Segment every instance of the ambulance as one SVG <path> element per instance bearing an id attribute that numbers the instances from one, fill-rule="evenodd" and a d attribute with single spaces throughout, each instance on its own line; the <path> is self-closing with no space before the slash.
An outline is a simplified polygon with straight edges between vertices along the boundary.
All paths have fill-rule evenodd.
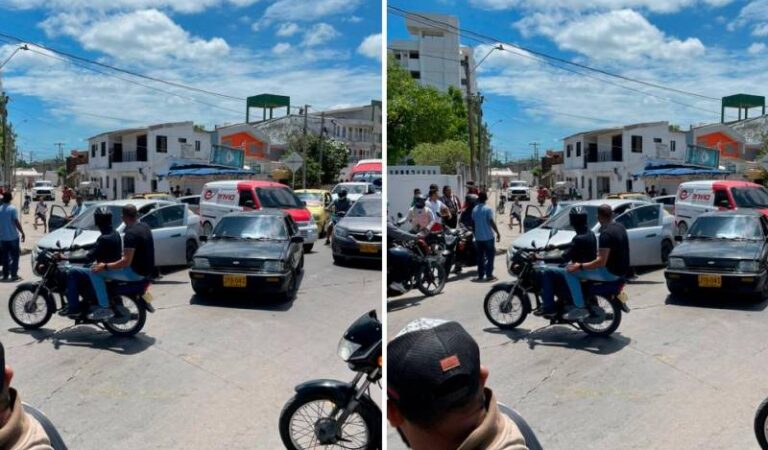
<path id="1" fill-rule="evenodd" d="M 210 182 L 204 185 L 201 193 L 200 202 L 201 227 L 204 235 L 209 236 L 220 219 L 228 213 L 240 211 L 257 210 L 267 208 L 281 209 L 287 212 L 297 224 L 301 235 L 304 239 L 304 253 L 311 251 L 318 236 L 317 226 L 310 212 L 305 205 L 288 186 L 276 182 L 253 180 Z"/>
<path id="2" fill-rule="evenodd" d="M 768 215 L 768 191 L 761 185 L 745 181 L 727 180 L 711 180 L 709 181 L 693 181 L 680 184 L 677 191 L 674 207 L 675 222 L 678 236 L 685 236 L 688 230 L 696 218 L 703 213 L 711 211 L 741 209 L 756 209 Z"/>

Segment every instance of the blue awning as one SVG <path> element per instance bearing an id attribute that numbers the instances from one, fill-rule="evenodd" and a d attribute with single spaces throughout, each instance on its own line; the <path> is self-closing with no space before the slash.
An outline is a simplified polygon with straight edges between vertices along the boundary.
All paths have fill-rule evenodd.
<path id="1" fill-rule="evenodd" d="M 647 169 L 634 174 L 634 176 L 639 177 L 676 176 L 701 175 L 727 175 L 730 173 L 724 170 L 714 169 L 693 168 L 683 167 L 677 167 L 673 168 L 659 168 Z"/>
<path id="2" fill-rule="evenodd" d="M 165 173 L 157 173 L 156 175 L 160 177 L 197 176 L 226 175 L 255 175 L 255 171 L 250 169 L 235 168 L 217 165 L 193 164 L 187 165 L 174 165 Z"/>

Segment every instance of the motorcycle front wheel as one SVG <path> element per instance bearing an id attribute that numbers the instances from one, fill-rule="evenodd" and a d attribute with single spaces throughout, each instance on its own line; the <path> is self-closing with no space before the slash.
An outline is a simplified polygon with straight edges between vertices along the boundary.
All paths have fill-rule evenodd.
<path id="1" fill-rule="evenodd" d="M 586 307 L 590 310 L 590 317 L 578 322 L 579 327 L 588 334 L 594 336 L 608 336 L 617 330 L 621 322 L 622 314 L 620 300 L 613 298 L 610 299 L 596 294 Z"/>
<path id="2" fill-rule="evenodd" d="M 139 301 L 135 298 L 127 296 L 117 296 L 113 298 L 114 307 L 113 310 L 115 315 L 111 318 L 102 322 L 107 331 L 116 336 L 125 337 L 130 337 L 135 335 L 140 332 L 144 325 L 146 320 L 146 310 L 143 305 L 139 304 Z"/>
<path id="3" fill-rule="evenodd" d="M 418 276 L 417 283 L 417 289 L 426 296 L 433 296 L 439 294 L 443 289 L 445 285 L 447 277 L 447 273 L 443 264 L 438 262 L 430 261 L 424 267 L 422 271 Z"/>
<path id="4" fill-rule="evenodd" d="M 510 296 L 511 286 L 494 286 L 486 296 L 484 302 L 484 311 L 487 318 L 492 324 L 501 329 L 512 329 L 520 325 L 526 318 L 529 312 L 530 304 L 527 294 L 519 289 Z"/>
<path id="5" fill-rule="evenodd" d="M 764 450 L 768 450 L 768 398 L 766 398 L 759 406 L 756 413 L 754 421 L 754 431 L 760 447 Z"/>
<path id="6" fill-rule="evenodd" d="M 49 321 L 53 313 L 53 300 L 47 298 L 47 294 L 41 289 L 36 298 L 35 295 L 36 285 L 25 285 L 17 288 L 12 294 L 9 300 L 9 311 L 12 319 L 23 328 L 28 330 L 40 328 Z"/>
<path id="7" fill-rule="evenodd" d="M 336 399 L 322 393 L 298 394 L 288 401 L 281 412 L 279 420 L 279 430 L 282 441 L 287 450 L 335 449 L 376 450 L 381 449 L 381 414 L 361 402 L 356 409 L 347 419 L 336 436 L 331 437 L 329 441 L 319 439 L 330 430 L 336 429 L 336 418 L 330 415 L 338 415 L 345 407 L 336 403 Z"/>

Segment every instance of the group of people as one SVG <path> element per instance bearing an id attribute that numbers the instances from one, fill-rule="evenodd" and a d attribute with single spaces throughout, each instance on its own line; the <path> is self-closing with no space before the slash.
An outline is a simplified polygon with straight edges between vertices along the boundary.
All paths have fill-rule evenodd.
<path id="1" fill-rule="evenodd" d="M 645 188 L 645 192 L 649 197 L 653 198 L 659 196 L 664 196 L 668 195 L 666 188 L 662 188 L 660 192 L 656 190 L 656 186 L 651 184 L 650 189 L 647 185 Z"/>
<path id="2" fill-rule="evenodd" d="M 171 193 L 174 197 L 178 198 L 184 196 L 189 196 L 194 195 L 189 187 L 182 193 L 181 187 L 178 184 L 176 187 L 171 189 Z"/>

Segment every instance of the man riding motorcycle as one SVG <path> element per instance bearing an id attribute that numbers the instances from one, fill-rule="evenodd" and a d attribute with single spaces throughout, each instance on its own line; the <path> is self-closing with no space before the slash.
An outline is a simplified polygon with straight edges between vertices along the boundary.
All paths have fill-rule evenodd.
<path id="1" fill-rule="evenodd" d="M 78 316 L 82 313 L 79 300 L 81 286 L 87 279 L 96 292 L 96 284 L 104 282 L 97 275 L 96 268 L 103 264 L 120 260 L 123 252 L 123 247 L 120 235 L 114 230 L 112 222 L 112 211 L 106 207 L 98 207 L 94 213 L 94 221 L 101 233 L 94 248 L 90 251 L 85 260 L 94 264 L 90 267 L 78 266 L 71 266 L 67 273 L 67 294 L 68 308 L 65 314 L 69 316 Z M 114 314 L 109 307 L 108 299 L 106 294 L 98 298 L 99 307 L 87 316 L 93 320 L 105 320 L 111 318 Z M 59 255 L 60 260 L 64 258 Z"/>
<path id="2" fill-rule="evenodd" d="M 351 208 L 352 204 L 346 195 L 348 194 L 346 189 L 342 189 L 338 194 L 338 198 L 331 203 L 325 210 L 332 213 L 332 219 L 328 225 L 328 229 L 326 233 L 326 238 L 325 245 L 330 245 L 330 239 L 333 233 L 334 224 L 338 219 L 337 214 L 340 212 L 346 213 Z"/>
<path id="3" fill-rule="evenodd" d="M 414 202 L 414 206 L 410 208 L 407 217 L 407 221 L 411 224 L 412 232 L 420 232 L 424 229 L 428 233 L 436 223 L 436 218 L 434 213 L 430 208 L 426 207 L 426 198 L 421 195 L 415 197 Z"/>
<path id="4" fill-rule="evenodd" d="M 549 316 L 555 313 L 554 297 L 555 293 L 555 287 L 565 281 L 570 291 L 575 307 L 563 316 L 568 320 L 582 320 L 588 316 L 581 291 L 580 281 L 574 277 L 568 277 L 566 268 L 559 265 L 551 264 L 541 267 L 537 267 L 536 272 L 541 277 L 542 295 L 542 307 L 538 310 L 533 312 L 535 316 Z M 596 256 L 597 240 L 594 233 L 588 226 L 588 218 L 586 210 L 580 206 L 574 206 L 569 213 L 569 221 L 572 228 L 577 233 L 571 242 L 571 246 L 559 260 L 564 260 L 574 264 L 578 264 L 594 260 Z"/>

